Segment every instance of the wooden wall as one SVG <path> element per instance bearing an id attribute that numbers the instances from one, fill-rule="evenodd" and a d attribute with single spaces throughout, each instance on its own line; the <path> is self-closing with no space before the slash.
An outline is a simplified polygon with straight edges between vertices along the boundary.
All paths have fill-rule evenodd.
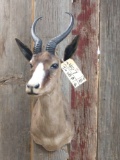
<path id="1" fill-rule="evenodd" d="M 8 1 L 0 0 L 0 12 L 1 10 L 0 17 L 0 160 L 30 160 L 30 134 L 29 130 L 30 126 L 30 105 L 28 96 L 25 93 L 25 83 L 29 73 L 28 70 L 29 66 L 28 66 L 26 61 L 23 56 L 19 53 L 18 48 L 15 42 L 15 36 L 20 38 L 30 46 L 30 38 L 29 31 L 31 23 L 31 5 L 28 0 L 24 1 L 25 0 L 12 0 Z"/>
<path id="2" fill-rule="evenodd" d="M 96 160 L 97 148 L 97 93 L 98 89 L 97 66 L 97 59 L 98 37 L 98 31 L 99 33 L 98 26 L 99 15 L 98 12 L 98 1 L 94 0 L 73 0 L 72 7 L 72 11 L 74 15 L 76 22 L 75 27 L 72 32 L 73 36 L 78 34 L 80 35 L 80 39 L 78 44 L 78 48 L 74 57 L 75 61 L 78 65 L 80 69 L 81 69 L 87 80 L 84 84 L 77 88 L 76 90 L 72 88 L 71 98 L 72 100 L 71 105 L 72 103 L 72 108 L 75 120 L 75 128 L 76 132 L 75 137 L 72 142 L 71 149 L 71 160 Z"/>
<path id="3" fill-rule="evenodd" d="M 32 49 L 33 43 L 31 39 L 30 32 L 31 25 L 33 21 L 36 17 L 43 16 L 43 20 L 38 23 L 37 28 L 37 32 L 43 41 L 43 47 L 45 47 L 47 41 L 62 32 L 66 29 L 69 23 L 70 19 L 68 15 L 65 15 L 65 11 L 70 11 L 70 4 L 69 0 L 64 1 L 58 0 L 53 0 L 49 2 L 48 0 L 35 0 L 27 1 L 21 0 L 16 1 L 14 0 L 7 1 L 1 0 L 0 3 L 1 14 L 0 17 L 0 68 L 1 66 L 0 73 L 0 143 L 0 160 L 14 160 L 18 159 L 27 160 L 38 160 L 36 159 L 44 160 L 51 159 L 61 160 L 66 160 L 68 156 L 67 151 L 63 150 L 58 151 L 53 153 L 46 152 L 41 146 L 35 145 L 30 136 L 30 119 L 32 104 L 33 103 L 30 99 L 25 92 L 25 85 L 30 76 L 29 69 L 29 65 L 19 50 L 14 39 L 17 37 Z M 65 46 L 69 43 L 70 35 L 64 42 L 57 47 L 57 52 L 60 52 L 60 57 L 63 58 L 63 53 Z M 63 81 L 67 81 L 63 88 L 66 95 L 70 100 L 70 85 L 68 81 L 64 75 Z"/>
<path id="4" fill-rule="evenodd" d="M 80 39 L 78 44 L 78 48 L 73 58 L 87 79 L 87 82 L 76 89 L 72 88 L 64 74 L 62 75 L 63 83 L 63 91 L 71 104 L 75 128 L 76 133 L 70 147 L 70 160 L 119 160 L 120 156 L 119 147 L 120 149 L 120 129 L 119 124 L 120 120 L 119 115 L 120 97 L 119 99 L 120 87 L 120 74 L 119 69 L 120 53 L 119 55 L 120 46 L 119 42 L 120 36 L 119 32 L 120 20 L 120 3 L 118 0 L 108 1 L 101 0 L 100 5 L 98 0 L 50 0 L 52 1 L 45 0 L 9 0 L 11 1 L 1 0 L 0 5 L 1 14 L 0 15 L 0 91 L 0 160 L 66 160 L 68 156 L 67 151 L 62 149 L 56 152 L 47 152 L 41 147 L 35 144 L 34 143 L 30 136 L 30 119 L 32 107 L 34 102 L 25 94 L 25 85 L 30 76 L 29 65 L 19 50 L 14 40 L 16 37 L 20 39 L 32 49 L 33 43 L 30 34 L 30 28 L 33 20 L 39 16 L 43 16 L 42 20 L 38 22 L 37 28 L 37 32 L 43 41 L 43 48 L 45 48 L 47 41 L 62 32 L 68 26 L 70 18 L 65 14 L 65 10 L 73 13 L 75 18 L 75 25 L 71 35 L 70 35 L 57 47 L 57 51 L 62 59 L 65 47 L 75 35 L 80 35 Z M 101 52 L 100 62 L 98 63 L 97 51 L 99 43 Z M 100 20 L 99 17 L 99 5 L 100 7 Z M 99 63 L 99 69 L 100 73 L 98 73 L 98 65 Z M 100 28 L 99 25 L 99 19 L 100 21 Z"/>
<path id="5" fill-rule="evenodd" d="M 65 11 L 69 11 L 70 5 L 70 1 L 68 0 L 64 1 L 58 0 L 54 0 L 50 1 L 46 0 L 35 0 L 37 1 L 33 1 L 34 11 L 34 18 L 41 16 L 43 16 L 43 18 L 38 24 L 37 32 L 43 41 L 43 48 L 45 48 L 48 41 L 57 35 L 61 33 L 66 29 L 68 25 L 70 20 L 69 16 L 65 14 Z M 45 160 L 66 160 L 68 156 L 68 155 L 67 151 L 61 150 L 60 150 L 56 152 L 47 152 L 41 147 L 33 143 L 32 144 L 32 151 L 31 149 L 32 155 L 32 160 L 38 160 L 36 159 Z M 61 43 L 57 48 L 57 52 L 58 52 L 60 57 L 63 58 L 63 56 L 65 45 L 67 45 L 69 41 L 70 35 L 66 40 Z M 64 90 L 64 94 L 69 97 L 70 91 L 69 93 L 70 87 L 69 83 L 65 76 L 64 75 L 63 81 L 65 81 L 65 85 L 63 86 Z"/>
<path id="6" fill-rule="evenodd" d="M 101 0 L 100 11 L 100 48 L 101 52 L 100 61 L 100 73 L 99 80 L 100 78 L 99 89 L 99 95 L 98 126 L 98 160 L 119 160 L 120 158 L 120 105 L 120 34 L 119 30 L 120 26 L 120 2 L 119 0 L 109 1 L 110 0 L 103 1 L 105 0 Z"/>

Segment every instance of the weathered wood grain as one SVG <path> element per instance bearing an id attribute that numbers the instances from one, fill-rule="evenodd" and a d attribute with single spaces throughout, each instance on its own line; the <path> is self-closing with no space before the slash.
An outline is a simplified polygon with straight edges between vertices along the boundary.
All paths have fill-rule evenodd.
<path id="1" fill-rule="evenodd" d="M 74 22 L 76 23 L 75 27 L 73 31 L 73 36 L 78 34 L 80 35 L 80 39 L 78 45 L 78 49 L 74 58 L 76 63 L 82 71 L 85 76 L 87 80 L 87 82 L 86 82 L 76 89 L 72 89 L 72 105 L 73 113 L 75 120 L 75 129 L 76 133 L 73 142 L 72 140 L 71 153 L 71 160 L 96 160 L 97 146 L 97 89 L 98 91 L 97 82 L 97 59 L 98 37 L 98 33 L 99 29 L 98 24 L 99 17 L 98 10 L 98 1 L 94 0 L 75 0 L 72 4 L 72 8 L 74 16 L 76 21 Z"/>
<path id="2" fill-rule="evenodd" d="M 116 0 L 112 1 L 113 0 L 107 1 L 101 0 L 100 13 L 100 48 L 101 52 L 100 59 L 100 67 L 99 98 L 99 106 L 98 133 L 98 160 L 119 160 L 120 158 L 120 124 L 119 126 L 120 120 L 120 94 L 119 96 L 120 90 L 120 34 L 119 30 L 120 26 L 120 1 Z"/>
<path id="3" fill-rule="evenodd" d="M 24 1 L 25 0 L 16 0 L 18 1 L 12 0 L 8 1 L 0 0 L 0 12 L 1 10 L 0 19 L 0 160 L 30 160 L 30 135 L 29 131 L 30 127 L 30 113 L 29 100 L 25 92 L 25 83 L 29 73 L 28 70 L 29 65 L 19 50 L 17 44 L 16 46 L 15 37 L 19 38 L 30 46 L 30 36 L 29 31 L 31 23 L 31 5 L 28 0 Z"/>
<path id="4" fill-rule="evenodd" d="M 30 160 L 30 141 L 29 124 L 30 120 L 29 115 L 30 115 L 28 101 L 26 101 L 25 96 L 24 90 L 24 86 L 13 85 L 9 85 L 3 86 L 5 85 L 1 86 L 0 87 L 0 159 L 3 160 L 11 160 L 9 159 L 18 160 L 22 159 L 25 160 Z"/>
<path id="5" fill-rule="evenodd" d="M 71 2 L 68 0 L 53 0 L 49 1 L 45 0 L 36 0 L 34 5 L 35 9 L 35 13 L 34 17 L 36 18 L 40 16 L 43 16 L 43 19 L 40 21 L 39 21 L 36 29 L 38 34 L 41 38 L 43 42 L 43 48 L 45 49 L 47 42 L 54 37 L 61 33 L 67 28 L 70 21 L 70 20 L 69 16 L 64 12 L 70 12 L 71 10 Z M 70 35 L 58 45 L 56 49 L 57 54 L 59 54 L 60 58 L 63 59 L 64 52 L 65 48 L 69 43 L 71 39 L 71 35 Z M 64 74 L 62 74 L 63 84 L 63 90 L 66 96 L 67 94 L 69 98 L 68 98 L 70 101 L 70 91 L 71 93 L 70 87 L 71 89 L 70 84 L 68 81 L 68 80 Z"/>
<path id="6" fill-rule="evenodd" d="M 43 49 L 45 49 L 47 42 L 51 39 L 64 31 L 68 26 L 70 19 L 68 15 L 65 15 L 65 11 L 69 11 L 69 0 L 63 1 L 65 0 L 54 0 L 50 1 L 46 0 L 36 0 L 34 3 L 34 18 L 36 18 L 40 16 L 43 16 L 43 19 L 39 22 L 38 23 L 37 28 L 37 32 L 40 38 L 42 39 L 43 43 Z M 37 145 L 32 142 L 32 159 L 35 160 L 39 159 L 42 160 L 66 160 L 68 157 L 68 152 L 61 149 L 61 150 L 54 152 L 48 152 L 44 150 L 41 146 Z M 57 52 L 58 52 L 60 57 L 63 58 L 63 55 L 65 47 L 68 43 L 70 36 L 57 47 Z M 63 88 L 65 94 L 68 95 L 68 99 L 69 101 L 70 87 L 70 86 L 68 81 L 65 76 L 63 79 Z M 64 83 L 65 81 L 65 79 L 67 83 Z"/>
<path id="7" fill-rule="evenodd" d="M 76 53 L 75 60 L 87 78 L 87 82 L 76 90 L 72 90 L 72 107 L 75 120 L 75 127 L 76 133 L 71 148 L 71 160 L 95 160 L 97 144 L 96 138 L 97 124 L 97 111 L 96 107 L 97 99 L 97 55 L 98 17 L 98 1 L 92 0 L 84 0 L 86 1 L 78 0 L 74 1 L 66 0 L 50 0 L 52 1 L 44 0 L 31 0 L 33 1 L 14 0 L 8 1 L 0 0 L 0 8 L 1 12 L 0 17 L 0 83 L 0 160 L 50 160 L 66 160 L 68 156 L 67 151 L 62 149 L 56 152 L 48 152 L 38 145 L 34 144 L 32 140 L 30 142 L 30 100 L 25 92 L 25 84 L 28 79 L 29 73 L 29 67 L 27 62 L 19 50 L 13 38 L 19 38 L 29 46 L 32 46 L 30 35 L 31 20 L 39 16 L 43 16 L 43 19 L 37 27 L 37 32 L 43 41 L 43 48 L 50 39 L 62 32 L 66 29 L 69 23 L 69 17 L 63 12 L 72 10 L 76 19 L 76 26 L 73 31 L 73 35 L 80 34 L 81 38 L 80 38 L 78 50 Z M 65 76 L 63 74 L 63 89 L 64 93 L 70 102 L 70 97 L 71 89 L 70 84 Z M 63 53 L 65 48 L 72 36 L 68 36 L 57 48 L 57 52 L 59 53 L 61 58 L 63 58 Z"/>

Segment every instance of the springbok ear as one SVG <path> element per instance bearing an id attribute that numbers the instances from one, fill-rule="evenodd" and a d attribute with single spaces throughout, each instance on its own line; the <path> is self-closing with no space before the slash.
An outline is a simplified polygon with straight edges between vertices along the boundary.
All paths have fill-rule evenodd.
<path id="1" fill-rule="evenodd" d="M 70 58 L 71 58 L 75 51 L 76 51 L 79 38 L 79 35 L 77 35 L 67 47 L 66 46 L 64 57 L 64 61 L 65 61 Z"/>
<path id="2" fill-rule="evenodd" d="M 19 47 L 19 48 L 25 57 L 26 59 L 30 61 L 32 57 L 32 53 L 30 49 L 19 40 L 20 39 L 15 38 L 16 41 Z"/>

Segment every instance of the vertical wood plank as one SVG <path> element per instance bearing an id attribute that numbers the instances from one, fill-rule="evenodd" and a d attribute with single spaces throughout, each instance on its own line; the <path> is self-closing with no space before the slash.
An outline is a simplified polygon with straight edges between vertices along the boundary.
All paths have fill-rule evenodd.
<path id="1" fill-rule="evenodd" d="M 30 35 L 29 31 L 31 23 L 31 3 L 29 3 L 29 0 L 23 1 L 25 0 L 16 0 L 18 1 L 12 0 L 8 1 L 0 0 L 0 8 L 1 12 L 0 17 L 0 160 L 30 160 L 30 136 L 29 132 L 30 126 L 30 119 L 29 100 L 25 92 L 25 83 L 28 76 L 28 66 L 27 62 L 19 50 L 17 44 L 16 46 L 15 37 L 19 38 L 23 41 L 28 45 L 30 45 Z"/>
<path id="2" fill-rule="evenodd" d="M 43 16 L 43 19 L 37 23 L 40 23 L 38 24 L 36 29 L 38 34 L 41 38 L 43 42 L 43 49 L 45 49 L 47 42 L 54 37 L 61 33 L 67 28 L 70 21 L 70 19 L 68 15 L 64 13 L 67 11 L 70 12 L 71 4 L 69 0 L 63 1 L 65 0 L 53 0 L 48 2 L 47 0 L 36 0 L 35 3 L 35 18 L 40 17 L 38 16 Z M 64 40 L 57 46 L 56 51 L 61 59 L 63 59 L 64 50 L 65 48 L 69 43 L 71 39 L 71 35 L 67 35 L 69 36 Z M 63 86 L 63 92 L 69 97 L 68 99 L 70 100 L 70 94 L 71 90 L 70 89 L 70 84 L 68 80 L 64 74 L 62 74 Z"/>
<path id="3" fill-rule="evenodd" d="M 119 30 L 120 22 L 120 1 L 116 0 L 112 1 L 113 0 L 107 1 L 101 0 L 101 4 L 100 9 L 101 10 L 100 15 L 100 49 L 101 53 L 100 58 L 100 67 L 99 98 L 99 108 L 98 135 L 98 160 L 119 160 L 120 158 L 120 124 L 119 126 L 120 120 L 120 111 L 119 107 L 120 107 L 120 71 L 119 72 L 120 66 L 120 34 Z"/>
<path id="4" fill-rule="evenodd" d="M 35 0 L 34 3 L 35 8 L 34 10 L 35 14 L 34 18 L 36 18 L 40 16 L 43 16 L 43 20 L 39 21 L 37 26 L 36 29 L 39 36 L 42 39 L 43 43 L 43 50 L 45 49 L 47 42 L 51 39 L 64 31 L 68 26 L 70 20 L 69 16 L 65 14 L 65 11 L 69 11 L 69 0 L 63 1 L 65 0 L 54 0 L 50 1 L 46 0 Z M 32 156 L 32 160 L 38 160 L 36 159 L 45 160 L 67 160 L 68 156 L 68 154 L 67 150 L 62 149 L 55 152 L 49 152 L 42 148 L 41 146 L 37 145 L 33 142 Z M 64 40 L 57 48 L 57 52 L 62 59 L 63 57 L 63 52 L 65 48 L 65 47 L 68 43 L 70 36 Z M 67 96 L 68 94 L 68 99 L 69 101 L 70 87 L 68 80 L 64 79 L 67 77 L 64 77 L 63 80 L 63 84 L 64 92 Z M 65 81 L 66 80 L 67 83 L 64 83 Z"/>
<path id="5" fill-rule="evenodd" d="M 78 44 L 78 48 L 74 57 L 75 61 L 79 67 L 81 69 L 87 80 L 87 82 L 86 82 L 76 89 L 72 89 L 72 98 L 71 96 L 72 102 L 72 107 L 73 113 L 75 120 L 75 129 L 76 133 L 71 146 L 71 160 L 94 160 L 96 159 L 97 147 L 97 92 L 98 88 L 97 81 L 98 83 L 97 72 L 97 59 L 98 37 L 98 29 L 99 31 L 98 22 L 99 18 L 98 7 L 98 1 L 94 0 L 73 0 L 72 3 L 72 8 L 74 16 L 76 20 L 76 25 L 73 31 L 73 35 L 80 35 L 80 39 Z"/>

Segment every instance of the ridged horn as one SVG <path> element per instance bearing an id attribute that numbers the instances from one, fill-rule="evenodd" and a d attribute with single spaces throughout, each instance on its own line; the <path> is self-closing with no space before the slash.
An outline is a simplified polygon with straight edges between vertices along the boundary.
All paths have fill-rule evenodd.
<path id="1" fill-rule="evenodd" d="M 74 18 L 72 14 L 67 12 L 64 12 L 67 14 L 71 16 L 71 20 L 69 26 L 64 33 L 61 34 L 54 38 L 49 41 L 46 47 L 46 51 L 47 51 L 52 54 L 55 54 L 55 49 L 58 44 L 64 39 L 66 38 L 73 28 L 74 22 Z"/>
<path id="2" fill-rule="evenodd" d="M 42 40 L 36 35 L 35 30 L 36 25 L 38 20 L 43 18 L 41 17 L 37 18 L 33 23 L 31 29 L 31 34 L 34 41 L 35 42 L 33 50 L 33 53 L 36 54 L 40 52 L 41 52 L 42 48 Z"/>

